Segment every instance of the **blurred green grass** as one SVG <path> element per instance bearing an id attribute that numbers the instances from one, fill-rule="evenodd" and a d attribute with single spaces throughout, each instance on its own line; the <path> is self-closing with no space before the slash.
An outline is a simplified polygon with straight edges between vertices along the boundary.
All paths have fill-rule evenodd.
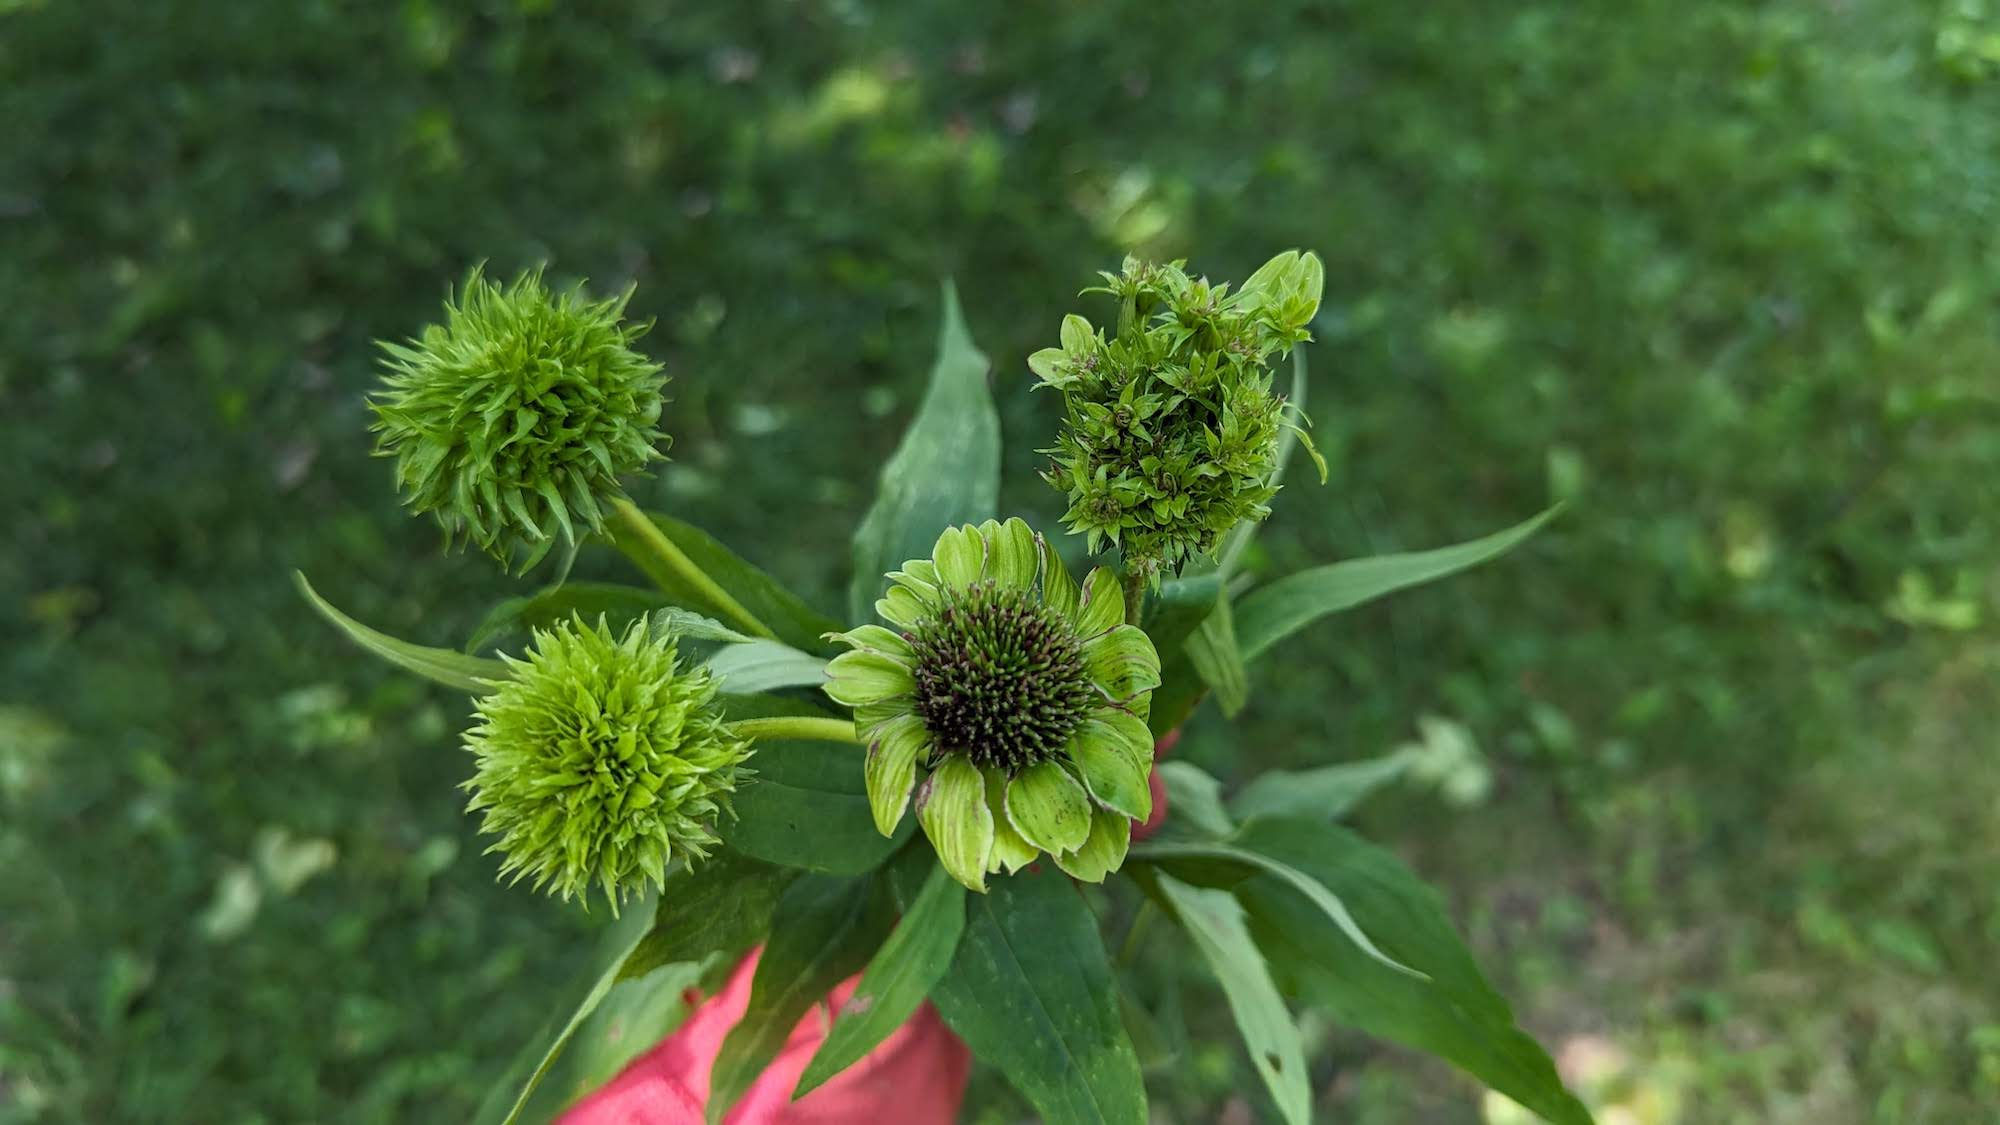
<path id="1" fill-rule="evenodd" d="M 2000 7 L 1974 0 L 1266 4 L 1240 13 L 1186 3 L 592 5 L 0 3 L 0 434 L 12 547 L 0 556 L 0 1120 L 460 1120 L 550 1007 L 602 921 L 496 886 L 456 792 L 463 702 L 371 665 L 312 619 L 285 579 L 299 565 L 355 614 L 411 638 L 451 644 L 508 585 L 480 558 L 438 558 L 433 529 L 402 517 L 364 433 L 371 339 L 414 332 L 470 262 L 637 285 L 673 383 L 674 462 L 638 493 L 701 523 L 827 607 L 838 605 L 846 538 L 927 366 L 936 277 L 955 276 L 994 377 L 1009 445 L 1007 507 L 1049 527 L 1060 509 L 1031 475 L 1055 419 L 1022 367 L 1093 272 L 1131 247 L 1233 278 L 1284 246 L 1317 248 L 1329 266 L 1311 409 L 1334 481 L 1288 488 L 1260 545 L 1270 567 L 1469 538 L 1571 495 L 1574 509 L 1525 551 L 1479 574 L 1338 620 L 1274 653 L 1242 726 L 1199 720 L 1182 752 L 1236 781 L 1267 766 L 1368 756 L 1412 738 L 1423 713 L 1464 724 L 1494 782 L 1485 800 L 1457 806 L 1416 788 L 1374 805 L 1363 822 L 1441 883 L 1528 1022 L 1644 1121 L 1973 1121 L 2000 1101 L 2000 829 L 1995 826 L 1996 314 L 2000 272 Z M 1328 1030 L 1316 1066 L 1330 1120 L 1477 1121 L 1478 1093 L 1431 1065 Z M 1214 1046 L 1162 1084 L 1160 1104 L 1189 1120 L 1257 1108 L 1232 1049 Z"/>

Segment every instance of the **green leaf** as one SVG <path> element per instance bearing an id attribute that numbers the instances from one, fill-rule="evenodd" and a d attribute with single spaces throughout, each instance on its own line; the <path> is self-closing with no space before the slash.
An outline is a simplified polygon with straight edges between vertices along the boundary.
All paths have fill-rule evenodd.
<path id="1" fill-rule="evenodd" d="M 695 526 L 660 513 L 648 512 L 647 517 L 702 571 L 745 608 L 770 627 L 780 641 L 799 649 L 816 652 L 828 648 L 821 636 L 843 626 L 812 609 L 798 597 Z M 675 603 L 712 618 L 728 618 L 727 610 L 713 603 L 674 569 L 666 566 L 630 533 L 613 521 L 606 526 L 612 542 Z"/>
<path id="2" fill-rule="evenodd" d="M 1212 611 L 1184 644 L 1186 654 L 1202 682 L 1209 688 L 1226 718 L 1233 718 L 1247 703 L 1249 688 L 1248 676 L 1235 633 L 1229 594 L 1224 590 L 1219 595 Z"/>
<path id="3" fill-rule="evenodd" d="M 1393 592 L 1454 574 L 1499 556 L 1531 536 L 1563 508 L 1560 503 L 1519 524 L 1486 537 L 1435 550 L 1356 559 L 1310 569 L 1273 582 L 1246 595 L 1235 607 L 1235 627 L 1245 663 L 1252 660 L 1272 645 L 1323 616 L 1354 607 Z"/>
<path id="4" fill-rule="evenodd" d="M 1147 1119 L 1145 1092 L 1136 1054 L 1120 1017 L 1116 985 L 1102 945 L 1094 915 L 1069 880 L 1051 867 L 995 879 L 988 894 L 969 899 L 967 926 L 949 970 L 932 991 L 932 999 L 944 1020 L 968 1045 L 978 1059 L 999 1069 L 1049 1125 L 1142 1125 Z"/>
<path id="5" fill-rule="evenodd" d="M 718 1123 L 776 1055 L 807 1010 L 844 979 L 862 968 L 882 941 L 889 917 L 872 877 L 838 878 L 811 875 L 800 878 L 779 901 L 768 940 L 756 968 L 745 1013 L 723 1042 L 711 1068 L 706 1115 L 709 1123 Z"/>
<path id="6" fill-rule="evenodd" d="M 554 1065 L 578 1030 L 623 977 L 621 971 L 625 961 L 644 936 L 644 929 L 636 922 L 615 927 L 605 938 L 608 954 L 598 961 L 603 967 L 565 1024 L 556 1034 L 523 1084 L 503 1120 L 503 1125 L 512 1125 L 519 1118 L 537 1088 Z M 641 917 L 640 912 L 634 912 L 633 919 Z"/>
<path id="7" fill-rule="evenodd" d="M 1258 1071 L 1285 1121 L 1298 1125 L 1310 1124 L 1312 1095 L 1301 1036 L 1246 925 L 1241 905 L 1226 891 L 1193 888 L 1162 874 L 1155 882 L 1161 896 L 1190 937 L 1222 987 L 1253 1064 Z"/>
<path id="8" fill-rule="evenodd" d="M 876 830 L 865 789 L 863 748 L 850 744 L 798 741 L 760 741 L 750 764 L 757 776 L 734 795 L 735 820 L 720 829 L 726 843 L 747 855 L 776 865 L 849 876 L 874 869 L 913 831 L 914 820 L 906 818 L 893 836 L 884 837 Z"/>
<path id="9" fill-rule="evenodd" d="M 794 1091 L 794 1099 L 800 1098 L 867 1054 L 913 1014 L 949 966 L 965 925 L 965 889 L 941 867 L 933 865 L 920 893 L 866 969 L 854 993 L 843 1006 L 827 1036 L 802 1075 Z"/>
<path id="10" fill-rule="evenodd" d="M 336 626 L 360 647 L 398 667 L 439 684 L 480 695 L 492 690 L 489 682 L 511 678 L 512 672 L 501 661 L 467 655 L 453 650 L 421 646 L 405 642 L 365 626 L 344 614 L 320 597 L 302 573 L 294 571 L 295 582 L 301 592 L 321 615 Z"/>
<path id="11" fill-rule="evenodd" d="M 1298 868 L 1244 845 L 1241 831 L 1234 841 L 1154 841 L 1133 847 L 1131 857 L 1160 865 L 1186 880 L 1205 886 L 1232 886 L 1260 870 L 1283 881 L 1310 901 L 1351 943 L 1388 968 L 1420 978 L 1423 973 L 1397 961 L 1378 947 L 1361 927 L 1338 895 Z"/>
<path id="12" fill-rule="evenodd" d="M 1224 587 L 1219 575 L 1212 572 L 1167 580 L 1147 602 L 1143 627 L 1162 658 L 1161 685 L 1152 694 L 1149 727 L 1160 738 L 1180 725 L 1190 715 L 1207 689 L 1188 654 L 1186 642 L 1213 611 Z"/>
<path id="13" fill-rule="evenodd" d="M 826 682 L 826 661 L 776 641 L 751 640 L 742 642 L 725 644 L 706 660 L 706 666 L 716 679 L 720 690 L 730 694 L 755 694 L 780 688 L 805 686 L 818 687 Z"/>
<path id="14" fill-rule="evenodd" d="M 976 348 L 965 325 L 954 286 L 947 281 L 942 288 L 942 313 L 938 351 L 924 399 L 897 449 L 882 468 L 876 500 L 854 535 L 852 550 L 854 572 L 850 588 L 850 617 L 856 621 L 872 620 L 873 606 L 883 587 L 882 576 L 909 559 L 928 557 L 939 534 L 948 526 L 979 521 L 992 515 L 997 507 L 1000 466 L 1000 422 L 987 385 L 988 358 Z"/>
<path id="15" fill-rule="evenodd" d="M 591 624 L 602 617 L 616 630 L 640 615 L 666 606 L 669 600 L 659 591 L 611 583 L 570 582 L 526 596 L 507 599 L 493 608 L 465 644 L 465 652 L 472 653 L 501 638 L 527 634 L 536 629 L 545 629 L 576 616 Z"/>
<path id="16" fill-rule="evenodd" d="M 1297 867 L 1348 903 L 1359 923 L 1394 957 L 1425 972 L 1425 980 L 1387 969 L 1343 940 L 1315 906 L 1284 881 L 1262 874 L 1235 888 L 1250 915 L 1252 931 L 1285 991 L 1359 1029 L 1444 1058 L 1556 1125 L 1590 1125 L 1590 1113 L 1564 1088 L 1547 1053 L 1516 1026 L 1510 1007 L 1490 986 L 1453 930 L 1440 897 L 1392 856 L 1343 829 L 1314 820 L 1272 819 L 1248 824 L 1238 842 Z"/>
<path id="17" fill-rule="evenodd" d="M 778 867 L 723 849 L 691 868 L 682 868 L 669 877 L 661 894 L 653 925 L 625 959 L 618 979 L 636 979 L 668 964 L 709 962 L 713 958 L 725 967 L 770 932 L 773 911 L 783 892 L 799 875 L 797 870 Z"/>
<path id="18" fill-rule="evenodd" d="M 1303 771 L 1269 771 L 1256 778 L 1228 803 L 1236 817 L 1245 821 L 1254 817 L 1298 817 L 1337 821 L 1372 793 L 1406 775 L 1413 759 L 1407 754 L 1398 752 L 1372 759 L 1335 764 Z"/>
<path id="19" fill-rule="evenodd" d="M 1161 827 L 1162 837 L 1175 838 L 1191 835 L 1216 840 L 1234 832 L 1234 823 L 1220 795 L 1221 783 L 1215 778 L 1189 762 L 1174 760 L 1159 763 L 1156 767 L 1166 789 L 1168 807 L 1172 813 Z"/>

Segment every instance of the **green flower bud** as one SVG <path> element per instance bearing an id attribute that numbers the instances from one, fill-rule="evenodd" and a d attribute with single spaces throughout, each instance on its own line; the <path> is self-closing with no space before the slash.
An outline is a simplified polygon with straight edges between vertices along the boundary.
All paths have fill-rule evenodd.
<path id="1" fill-rule="evenodd" d="M 448 545 L 468 541 L 505 562 L 518 551 L 524 571 L 546 556 L 558 536 L 573 548 L 580 528 L 593 532 L 602 526 L 601 503 L 622 494 L 618 479 L 660 459 L 663 370 L 630 347 L 651 325 L 621 322 L 632 291 L 599 301 L 586 300 L 579 288 L 552 295 L 537 268 L 502 288 L 473 270 L 455 301 L 446 299 L 445 319 L 406 344 L 384 343 L 385 388 L 371 397 L 379 455 L 395 457 L 397 485 L 412 511 L 433 514 L 445 531 Z"/>
<path id="2" fill-rule="evenodd" d="M 1123 624 L 1124 603 L 1118 580 L 1108 569 L 1093 570 L 1079 589 L 1050 545 L 1019 519 L 949 529 L 938 539 L 931 559 L 907 561 L 875 608 L 895 629 L 869 624 L 832 637 L 853 649 L 830 662 L 827 695 L 855 709 L 856 730 L 868 746 L 864 777 L 877 828 L 893 834 L 915 792 L 916 813 L 947 871 L 964 885 L 983 892 L 988 872 L 1018 869 L 1045 852 L 1074 877 L 1097 882 L 1123 862 L 1133 821 L 1150 817 L 1153 744 L 1147 721 L 1151 692 L 1160 683 L 1160 659 L 1143 630 Z"/>
<path id="3" fill-rule="evenodd" d="M 1272 393 L 1271 361 L 1305 339 L 1324 290 L 1324 268 L 1315 254 L 1286 251 L 1265 264 L 1237 291 L 1185 274 L 1181 263 L 1156 264 L 1130 259 L 1098 289 L 1119 301 L 1118 329 L 1109 337 L 1073 313 L 1062 321 L 1059 347 L 1040 350 L 1027 360 L 1033 373 L 1064 396 L 1066 421 L 1044 478 L 1070 500 L 1064 525 L 1085 536 L 1092 553 L 1112 544 L 1121 547 L 1128 567 L 1156 582 L 1163 573 L 1176 573 L 1194 556 L 1212 554 L 1224 535 L 1239 522 L 1268 516 L 1280 433 L 1294 424 L 1283 397 Z"/>
<path id="4" fill-rule="evenodd" d="M 662 883 L 672 860 L 706 858 L 717 819 L 730 811 L 729 796 L 751 772 L 741 766 L 751 753 L 750 743 L 725 729 L 716 701 L 717 687 L 706 668 L 681 668 L 675 642 L 642 618 L 618 637 L 601 621 L 593 628 L 575 620 L 535 634 L 526 660 L 505 658 L 515 674 L 477 702 L 477 723 L 464 738 L 477 763 L 467 811 L 484 810 L 482 830 L 500 838 L 489 850 L 505 856 L 500 873 L 569 899 L 599 885 L 616 912 L 622 900 Z"/>

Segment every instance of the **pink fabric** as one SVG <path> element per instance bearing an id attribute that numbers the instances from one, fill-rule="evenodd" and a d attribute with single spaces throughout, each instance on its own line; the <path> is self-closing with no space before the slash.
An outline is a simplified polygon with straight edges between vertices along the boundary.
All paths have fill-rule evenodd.
<path id="1" fill-rule="evenodd" d="M 854 992 L 859 976 L 844 981 L 827 999 L 832 1011 L 817 1006 L 797 1025 L 781 1051 L 725 1119 L 725 1125 L 948 1125 L 956 1119 L 969 1071 L 970 1054 L 928 1003 L 863 1059 L 795 1103 L 789 1097 L 807 1063 L 823 1041 L 832 1015 Z M 723 991 L 701 1003 L 683 1025 L 603 1087 L 572 1107 L 561 1119 L 563 1125 L 703 1125 L 710 1068 L 724 1037 L 745 1013 L 760 949 L 739 963 Z M 1135 839 L 1144 839 L 1157 830 L 1167 815 L 1167 794 L 1156 770 L 1149 780 L 1155 806 L 1151 818 L 1132 832 Z M 1178 729 L 1158 740 L 1154 756 L 1161 759 L 1178 743 Z"/>
<path id="2" fill-rule="evenodd" d="M 949 1125 L 956 1117 L 969 1071 L 970 1051 L 950 1033 L 929 1003 L 871 1053 L 795 1103 L 790 1093 L 825 1036 L 832 1012 L 817 1006 L 798 1024 L 780 1052 L 724 1120 L 729 1125 L 846 1125 L 860 1121 L 881 1125 Z M 710 1068 L 724 1038 L 746 1009 L 760 949 L 743 959 L 722 991 L 701 1004 L 679 1029 L 561 1117 L 562 1125 L 703 1125 Z M 853 994 L 859 976 L 845 981 L 827 998 L 835 1011 Z"/>

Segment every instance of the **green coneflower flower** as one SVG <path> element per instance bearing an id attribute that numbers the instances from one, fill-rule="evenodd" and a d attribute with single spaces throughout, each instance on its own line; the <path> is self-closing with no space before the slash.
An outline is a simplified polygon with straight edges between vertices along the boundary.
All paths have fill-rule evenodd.
<path id="1" fill-rule="evenodd" d="M 618 479 L 660 459 L 663 370 L 630 346 L 651 326 L 621 322 L 631 292 L 598 301 L 587 300 L 578 289 L 552 294 L 537 268 L 502 287 L 473 270 L 455 301 L 446 300 L 445 319 L 406 344 L 383 343 L 386 387 L 372 397 L 378 455 L 395 456 L 398 487 L 412 511 L 433 514 L 446 532 L 447 545 L 467 540 L 504 562 L 520 551 L 523 571 L 546 555 L 558 538 L 574 546 L 579 526 L 593 532 L 602 526 L 601 504 L 622 495 Z"/>
<path id="2" fill-rule="evenodd" d="M 1186 274 L 1180 262 L 1159 264 L 1130 259 L 1098 289 L 1120 303 L 1116 329 L 1108 336 L 1079 315 L 1064 317 L 1059 346 L 1029 356 L 1029 369 L 1064 396 L 1066 419 L 1044 478 L 1070 500 L 1063 522 L 1070 531 L 1086 535 L 1088 550 L 1121 546 L 1127 567 L 1155 582 L 1197 555 L 1212 555 L 1224 535 L 1239 522 L 1268 515 L 1281 430 L 1294 424 L 1284 399 L 1271 391 L 1270 362 L 1304 339 L 1321 300 L 1324 270 L 1316 255 L 1288 251 L 1271 259 L 1235 291 Z"/>
<path id="3" fill-rule="evenodd" d="M 867 745 L 866 785 L 877 827 L 885 835 L 895 831 L 915 790 L 916 815 L 948 872 L 971 889 L 984 890 L 988 872 L 1017 870 L 1044 851 L 1075 878 L 1099 882 L 1124 860 L 1133 821 L 1149 817 L 1153 742 L 1146 722 L 1151 692 L 1159 683 L 1160 661 L 1149 637 L 1125 623 L 1120 583 L 1108 569 L 1093 570 L 1079 589 L 1050 545 L 1019 519 L 947 529 L 938 539 L 931 559 L 906 561 L 875 608 L 896 630 L 869 624 L 832 637 L 853 648 L 830 662 L 828 696 L 855 709 L 856 731 Z"/>
<path id="4" fill-rule="evenodd" d="M 484 810 L 483 831 L 501 838 L 487 850 L 505 856 L 500 873 L 568 899 L 600 886 L 616 911 L 622 900 L 661 884 L 672 859 L 706 857 L 716 820 L 729 810 L 729 796 L 750 772 L 742 767 L 751 745 L 725 728 L 716 703 L 717 687 L 705 668 L 683 668 L 672 637 L 657 637 L 644 617 L 617 637 L 601 620 L 595 628 L 573 620 L 536 633 L 526 659 L 505 658 L 515 674 L 476 702 L 477 723 L 464 737 L 477 762 L 467 811 Z"/>

